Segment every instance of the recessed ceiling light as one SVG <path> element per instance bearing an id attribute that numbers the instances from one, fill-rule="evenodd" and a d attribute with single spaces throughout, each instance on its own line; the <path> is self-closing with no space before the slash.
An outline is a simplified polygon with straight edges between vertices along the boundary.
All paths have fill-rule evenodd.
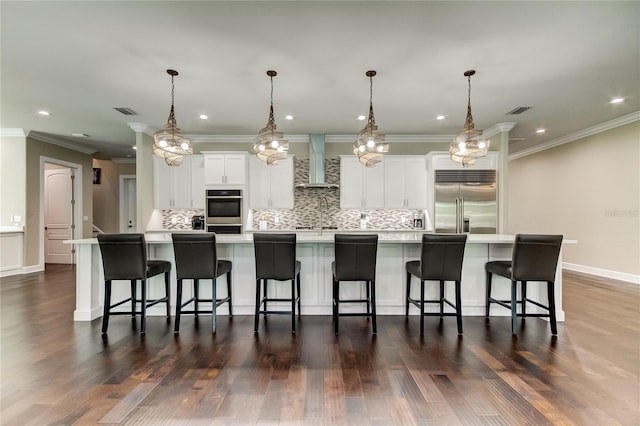
<path id="1" fill-rule="evenodd" d="M 536 133 L 541 134 L 546 132 L 546 129 L 538 129 L 537 128 Z"/>
<path id="2" fill-rule="evenodd" d="M 615 98 L 610 101 L 611 104 L 623 103 L 622 102 L 626 99 L 622 98 Z"/>
<path id="3" fill-rule="evenodd" d="M 445 119 L 445 116 L 443 115 L 439 115 L 435 118 L 438 120 L 442 120 Z"/>
<path id="4" fill-rule="evenodd" d="M 287 120 L 293 120 L 294 117 L 291 115 L 286 115 L 285 118 Z"/>
<path id="5" fill-rule="evenodd" d="M 80 137 L 87 138 L 91 136 L 85 133 L 71 133 L 72 136 L 76 137 Z"/>
<path id="6" fill-rule="evenodd" d="M 137 150 L 137 146 L 133 146 L 132 148 L 133 150 Z"/>
<path id="7" fill-rule="evenodd" d="M 51 115 L 50 112 L 44 110 L 40 110 L 39 112 L 38 110 L 38 114 L 45 116 L 49 116 Z"/>
<path id="8" fill-rule="evenodd" d="M 198 117 L 201 119 L 206 120 L 209 118 L 208 115 L 204 114 L 202 114 Z"/>
<path id="9" fill-rule="evenodd" d="M 365 120 L 366 117 L 364 115 L 360 115 L 356 118 L 361 121 Z"/>

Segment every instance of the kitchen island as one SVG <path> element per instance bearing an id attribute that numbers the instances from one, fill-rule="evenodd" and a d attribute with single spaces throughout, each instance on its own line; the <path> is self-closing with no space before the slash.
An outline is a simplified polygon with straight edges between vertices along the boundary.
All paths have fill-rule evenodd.
<path id="1" fill-rule="evenodd" d="M 405 262 L 420 258 L 421 232 L 379 232 L 379 238 L 376 278 L 377 311 L 379 315 L 403 315 L 405 307 Z M 332 284 L 331 263 L 334 259 L 334 232 L 325 231 L 321 234 L 314 232 L 297 232 L 297 258 L 302 262 L 301 279 L 301 291 L 302 315 L 332 315 Z M 483 316 L 485 307 L 485 281 L 484 264 L 491 260 L 510 260 L 514 241 L 514 235 L 469 234 L 466 244 L 461 287 L 462 311 L 464 316 Z M 77 256 L 75 321 L 89 321 L 101 317 L 104 290 L 102 263 L 97 238 L 65 241 L 75 245 Z M 253 315 L 255 300 L 255 265 L 252 233 L 240 235 L 217 235 L 218 258 L 232 260 L 233 304 L 234 314 Z M 174 261 L 171 232 L 155 232 L 145 234 L 150 259 Z M 555 292 L 557 321 L 564 321 L 564 312 L 562 308 L 562 255 L 561 251 L 557 269 Z M 509 281 L 495 276 L 493 297 L 509 299 L 510 295 Z M 528 296 L 546 304 L 546 284 L 531 283 Z M 148 298 L 160 297 L 163 292 L 162 277 L 154 277 L 149 280 Z M 341 286 L 345 297 L 360 298 L 363 285 L 348 282 Z M 129 284 L 115 282 L 113 288 L 113 301 L 129 296 Z M 276 298 L 288 294 L 290 287 L 288 282 L 274 282 Z M 438 284 L 426 283 L 425 294 L 428 298 L 437 298 Z M 509 310 L 492 305 L 491 315 L 509 316 Z M 171 273 L 171 302 L 175 304 L 175 267 Z M 211 288 L 204 280 L 201 284 L 201 297 L 210 296 Z M 164 307 L 154 306 L 148 310 L 148 315 L 163 315 Z M 447 298 L 453 298 L 453 283 L 446 283 Z M 217 310 L 218 315 L 226 315 L 228 311 L 225 304 Z M 191 285 L 186 285 L 183 299 L 190 297 Z M 224 292 L 223 277 L 218 280 L 220 292 Z M 411 289 L 417 293 L 419 288 L 417 279 Z M 344 307 L 346 312 L 350 308 L 358 311 L 359 306 Z M 411 306 L 410 314 L 418 314 L 417 310 Z M 568 240 L 562 244 L 576 243 Z"/>

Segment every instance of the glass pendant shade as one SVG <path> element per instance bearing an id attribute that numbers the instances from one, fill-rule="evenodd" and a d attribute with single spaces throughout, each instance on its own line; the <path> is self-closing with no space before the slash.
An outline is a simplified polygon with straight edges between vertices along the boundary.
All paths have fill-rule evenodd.
<path id="1" fill-rule="evenodd" d="M 174 109 L 174 85 L 173 81 L 174 77 L 178 75 L 178 72 L 174 70 L 167 70 L 167 74 L 171 75 L 172 88 L 171 97 L 172 99 L 170 112 L 167 124 L 153 135 L 154 139 L 153 149 L 153 153 L 163 158 L 169 166 L 178 166 L 183 163 L 184 155 L 191 155 L 193 152 L 189 139 L 181 135 L 181 131 L 177 126 Z"/>
<path id="2" fill-rule="evenodd" d="M 482 138 L 483 131 L 475 129 L 471 110 L 470 97 L 471 90 L 470 81 L 471 76 L 475 74 L 475 70 L 470 70 L 463 73 L 468 79 L 468 99 L 467 114 L 464 126 L 458 133 L 451 142 L 449 150 L 451 160 L 461 163 L 464 166 L 469 166 L 474 164 L 476 158 L 487 156 L 490 141 Z"/>
<path id="3" fill-rule="evenodd" d="M 368 167 L 373 167 L 383 160 L 383 154 L 389 152 L 389 144 L 385 142 L 385 135 L 379 132 L 375 120 L 372 103 L 372 78 L 376 75 L 376 71 L 370 70 L 366 74 L 370 79 L 370 104 L 368 121 L 364 128 L 359 133 L 356 140 L 353 145 L 353 151 L 360 163 Z"/>
<path id="4" fill-rule="evenodd" d="M 267 73 L 271 80 L 271 100 L 268 121 L 265 127 L 259 131 L 258 135 L 255 140 L 254 147 L 254 151 L 258 159 L 264 162 L 268 165 L 276 165 L 279 160 L 287 158 L 287 154 L 289 147 L 289 142 L 283 139 L 283 133 L 277 131 L 274 117 L 273 102 L 273 77 L 277 75 L 277 71 L 269 70 Z"/>

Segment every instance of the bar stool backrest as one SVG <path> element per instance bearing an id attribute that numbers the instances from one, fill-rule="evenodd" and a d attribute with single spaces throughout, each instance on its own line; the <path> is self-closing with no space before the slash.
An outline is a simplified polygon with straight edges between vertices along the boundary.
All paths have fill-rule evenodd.
<path id="1" fill-rule="evenodd" d="M 146 279 L 147 261 L 146 243 L 143 234 L 98 234 L 97 237 L 101 251 L 105 280 L 121 280 Z"/>
<path id="2" fill-rule="evenodd" d="M 295 268 L 296 262 L 296 234 L 277 234 L 255 233 L 253 235 L 255 254 L 256 279 L 294 280 L 296 276 Z"/>
<path id="3" fill-rule="evenodd" d="M 466 234 L 423 234 L 421 248 L 421 279 L 428 280 L 461 281 L 463 259 L 467 236 Z"/>
<path id="4" fill-rule="evenodd" d="M 176 272 L 176 279 L 211 279 L 217 276 L 217 258 L 216 237 L 215 233 L 193 233 L 191 234 L 172 234 Z"/>
<path id="5" fill-rule="evenodd" d="M 563 237 L 562 235 L 546 235 L 524 234 L 517 234 L 513 251 L 512 266 L 512 280 L 517 281 L 555 281 L 556 270 Z"/>
<path id="6" fill-rule="evenodd" d="M 336 281 L 364 281 L 375 280 L 375 273 L 376 267 L 378 235 L 376 234 L 357 235 L 335 234 L 334 238 L 335 246 L 335 277 Z"/>

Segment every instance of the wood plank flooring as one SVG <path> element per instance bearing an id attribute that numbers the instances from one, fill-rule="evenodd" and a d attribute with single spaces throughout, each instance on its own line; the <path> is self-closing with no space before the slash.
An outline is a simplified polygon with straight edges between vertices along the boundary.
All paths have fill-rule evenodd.
<path id="1" fill-rule="evenodd" d="M 99 319 L 91 323 L 73 323 L 75 298 L 73 266 L 47 265 L 47 272 L 4 278 L 0 281 L 1 313 L 1 425 L 94 425 L 98 424 L 201 425 L 305 424 L 314 425 L 572 425 L 639 425 L 640 417 L 640 286 L 565 271 L 563 298 L 567 322 L 560 323 L 557 338 L 551 336 L 547 322 L 530 317 L 513 340 L 508 317 L 493 317 L 487 325 L 482 317 L 464 317 L 464 336 L 457 336 L 455 318 L 425 318 L 425 337 L 420 339 L 418 317 L 379 316 L 377 338 L 373 338 L 366 318 L 341 318 L 341 335 L 335 338 L 330 316 L 303 316 L 296 336 L 291 336 L 288 316 L 273 316 L 262 322 L 259 336 L 254 337 L 252 316 L 219 317 L 217 335 L 210 335 L 210 317 L 182 317 L 180 337 L 174 338 L 172 324 L 159 317 L 148 318 L 146 337 L 141 338 L 128 317 L 112 317 L 107 338 L 101 338 Z"/>

